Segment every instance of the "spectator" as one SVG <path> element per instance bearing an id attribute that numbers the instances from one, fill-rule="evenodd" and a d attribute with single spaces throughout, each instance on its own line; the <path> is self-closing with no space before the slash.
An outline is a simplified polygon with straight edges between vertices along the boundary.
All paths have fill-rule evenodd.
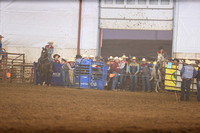
<path id="1" fill-rule="evenodd" d="M 196 76 L 197 75 L 197 71 L 195 69 L 191 64 L 191 61 L 187 60 L 185 61 L 186 65 L 181 69 L 181 74 L 180 72 L 182 80 L 181 87 L 181 95 L 180 100 L 183 101 L 184 101 L 184 98 L 186 92 L 186 101 L 189 101 L 190 91 L 190 89 L 192 78 Z"/>
<path id="2" fill-rule="evenodd" d="M 114 58 L 114 63 L 112 65 L 112 70 L 114 75 L 113 79 L 112 88 L 113 91 L 115 89 L 118 82 L 118 78 L 120 74 L 119 73 L 119 58 L 117 57 Z"/>
<path id="3" fill-rule="evenodd" d="M 4 38 L 1 34 L 0 37 L 0 64 L 1 62 L 4 57 L 3 51 L 2 48 L 2 38 Z"/>
<path id="4" fill-rule="evenodd" d="M 126 59 L 129 58 L 124 55 L 120 58 L 122 59 L 120 63 L 120 89 L 123 90 L 124 88 L 123 89 L 124 85 L 124 84 L 126 80 L 126 75 L 128 72 L 128 61 L 127 63 Z"/>
<path id="5" fill-rule="evenodd" d="M 67 61 L 68 60 L 66 60 L 62 58 L 62 63 L 63 65 L 61 70 L 62 74 L 63 84 L 64 82 L 64 87 L 67 88 L 67 82 L 69 85 L 69 87 L 72 87 L 72 84 L 69 77 L 69 70 L 73 70 L 70 65 Z"/>
<path id="6" fill-rule="evenodd" d="M 54 59 L 54 64 L 60 64 L 59 57 L 60 59 L 60 55 L 56 54 L 52 57 L 54 58 L 53 61 Z"/>
<path id="7" fill-rule="evenodd" d="M 89 58 L 90 59 L 92 60 L 90 61 L 94 61 L 95 60 L 95 56 L 94 55 L 90 55 Z"/>
<path id="8" fill-rule="evenodd" d="M 200 102 L 200 62 L 198 65 L 198 73 L 196 77 L 197 79 L 197 101 Z M 200 58 L 199 59 L 200 61 Z"/>
<path id="9" fill-rule="evenodd" d="M 150 81 L 150 69 L 151 65 L 147 63 L 145 58 L 143 58 L 142 61 L 142 63 L 140 67 L 141 67 L 140 70 L 140 71 L 142 74 L 142 84 L 143 92 L 147 91 L 150 92 L 151 92 Z"/>
<path id="10" fill-rule="evenodd" d="M 133 56 L 132 61 L 129 66 L 128 69 L 128 70 L 130 74 L 130 81 L 131 79 L 130 87 L 130 91 L 131 91 L 135 91 L 136 93 L 137 89 L 138 75 L 140 67 L 139 69 L 139 65 L 136 61 L 136 57 L 134 57 Z M 133 89 L 133 83 L 134 85 L 134 90 Z"/>

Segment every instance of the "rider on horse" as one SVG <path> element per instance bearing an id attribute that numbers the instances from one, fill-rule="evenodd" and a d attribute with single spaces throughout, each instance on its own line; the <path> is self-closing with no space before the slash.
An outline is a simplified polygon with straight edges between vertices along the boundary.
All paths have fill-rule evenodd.
<path id="1" fill-rule="evenodd" d="M 54 42 L 53 41 L 49 41 L 48 43 L 49 44 L 44 47 L 47 49 L 49 58 L 50 58 L 52 65 L 54 61 L 53 60 L 52 55 L 54 51 L 54 47 L 53 46 Z"/>

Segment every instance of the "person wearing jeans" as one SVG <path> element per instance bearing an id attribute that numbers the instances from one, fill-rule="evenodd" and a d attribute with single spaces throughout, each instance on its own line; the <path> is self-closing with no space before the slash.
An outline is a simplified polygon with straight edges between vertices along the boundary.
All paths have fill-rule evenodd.
<path id="1" fill-rule="evenodd" d="M 128 62 L 125 60 L 129 57 L 126 57 L 124 54 L 121 58 L 121 61 L 119 66 L 120 68 L 120 90 L 123 90 L 124 89 L 124 85 L 126 80 L 126 75 L 128 72 Z"/>
<path id="2" fill-rule="evenodd" d="M 139 65 L 140 64 L 136 63 L 136 57 L 134 57 L 133 56 L 132 61 L 129 66 L 128 69 L 129 74 L 130 72 L 130 81 L 131 79 L 130 87 L 130 91 L 134 91 L 135 91 L 136 93 L 137 89 L 137 86 L 138 78 L 137 74 L 139 73 Z M 133 84 L 134 86 L 134 90 L 133 89 Z"/>
<path id="3" fill-rule="evenodd" d="M 69 70 L 73 70 L 68 62 L 64 59 L 62 59 L 63 65 L 61 70 L 62 74 L 62 78 L 63 82 L 65 88 L 67 88 L 67 82 L 69 85 L 69 87 L 72 87 L 72 84 L 69 77 Z"/>
<path id="4" fill-rule="evenodd" d="M 198 70 L 198 74 L 196 75 L 197 81 L 197 101 L 200 102 L 200 63 L 197 64 Z M 200 60 L 199 58 L 198 60 Z"/>
<path id="5" fill-rule="evenodd" d="M 147 92 L 145 91 L 151 92 L 152 91 L 150 85 L 150 69 L 151 65 L 147 63 L 146 64 L 146 59 L 144 58 L 143 57 L 141 66 L 140 71 L 142 74 L 142 86 L 143 92 Z"/>
<path id="6" fill-rule="evenodd" d="M 182 79 L 181 88 L 181 95 L 180 100 L 183 101 L 184 101 L 184 97 L 186 93 L 186 101 L 189 101 L 190 92 L 190 88 L 192 80 L 192 78 L 196 76 L 197 75 L 197 71 L 195 69 L 191 64 L 192 64 L 192 62 L 188 60 L 185 61 L 186 65 L 181 69 L 181 73 L 180 74 Z"/>
<path id="7" fill-rule="evenodd" d="M 120 76 L 119 71 L 119 58 L 117 57 L 114 58 L 114 63 L 112 64 L 112 68 L 113 74 L 116 76 L 113 77 L 112 90 L 114 90 L 115 89 L 118 82 L 119 74 Z"/>

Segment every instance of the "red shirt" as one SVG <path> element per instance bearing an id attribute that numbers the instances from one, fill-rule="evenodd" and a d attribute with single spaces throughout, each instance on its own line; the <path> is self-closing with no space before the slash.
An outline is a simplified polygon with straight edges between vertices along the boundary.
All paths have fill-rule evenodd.
<path id="1" fill-rule="evenodd" d="M 156 52 L 159 54 L 161 54 L 165 53 L 167 52 L 163 50 L 162 53 L 161 52 L 160 50 Z"/>
<path id="2" fill-rule="evenodd" d="M 52 49 L 55 47 L 51 46 L 51 47 L 48 45 L 44 46 L 47 48 L 51 48 Z"/>
<path id="3" fill-rule="evenodd" d="M 112 71 L 115 72 L 119 73 L 120 69 L 119 68 L 119 64 L 115 62 L 112 64 Z"/>

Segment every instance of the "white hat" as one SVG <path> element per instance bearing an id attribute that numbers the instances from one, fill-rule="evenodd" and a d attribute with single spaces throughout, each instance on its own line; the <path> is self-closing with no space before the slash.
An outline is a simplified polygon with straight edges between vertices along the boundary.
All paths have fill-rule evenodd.
<path id="1" fill-rule="evenodd" d="M 93 55 L 88 56 L 91 58 L 95 58 L 95 56 Z"/>
<path id="2" fill-rule="evenodd" d="M 189 58 L 185 57 L 183 59 L 187 60 Z"/>
<path id="3" fill-rule="evenodd" d="M 121 57 L 118 59 L 121 61 L 124 59 Z"/>
<path id="4" fill-rule="evenodd" d="M 186 60 L 185 63 L 191 65 L 193 63 L 189 60 Z"/>
<path id="5" fill-rule="evenodd" d="M 122 58 L 129 58 L 125 55 L 123 55 Z"/>
<path id="6" fill-rule="evenodd" d="M 70 58 L 71 62 L 75 62 L 75 58 L 71 58 L 71 60 Z"/>
<path id="7" fill-rule="evenodd" d="M 200 60 L 200 57 L 197 57 L 196 60 Z"/>
<path id="8" fill-rule="evenodd" d="M 109 59 L 113 59 L 113 56 L 110 56 L 108 59 L 111 60 Z"/>
<path id="9" fill-rule="evenodd" d="M 146 59 L 144 58 L 142 58 L 142 61 L 146 61 Z"/>
<path id="10" fill-rule="evenodd" d="M 136 60 L 136 59 L 135 55 L 133 58 L 132 56 L 132 60 Z"/>
<path id="11" fill-rule="evenodd" d="M 87 58 L 87 55 L 82 55 L 82 58 Z"/>
<path id="12" fill-rule="evenodd" d="M 48 44 L 52 43 L 53 44 L 54 43 L 51 39 L 48 43 Z"/>
<path id="13" fill-rule="evenodd" d="M 115 57 L 114 60 L 119 60 L 119 58 L 117 57 Z"/>

